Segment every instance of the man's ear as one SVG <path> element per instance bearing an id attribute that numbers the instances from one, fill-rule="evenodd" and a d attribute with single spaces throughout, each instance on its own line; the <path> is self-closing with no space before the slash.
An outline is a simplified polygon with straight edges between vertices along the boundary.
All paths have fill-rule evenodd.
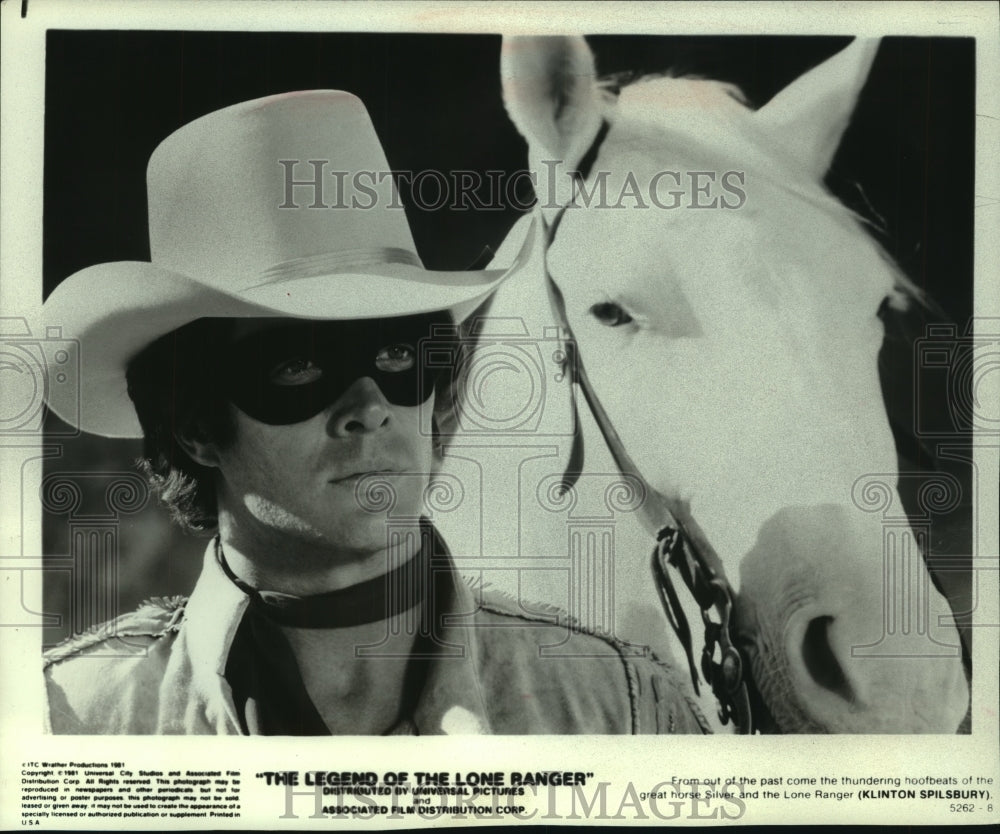
<path id="1" fill-rule="evenodd" d="M 219 457 L 217 444 L 211 440 L 205 426 L 196 420 L 189 420 L 180 428 L 174 434 L 176 441 L 183 451 L 195 462 L 206 467 L 215 468 L 219 467 Z"/>

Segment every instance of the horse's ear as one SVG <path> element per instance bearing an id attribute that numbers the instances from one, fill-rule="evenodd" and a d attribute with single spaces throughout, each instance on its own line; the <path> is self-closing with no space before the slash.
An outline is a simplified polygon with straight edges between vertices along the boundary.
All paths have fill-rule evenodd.
<path id="1" fill-rule="evenodd" d="M 879 40 L 857 38 L 845 49 L 799 78 L 780 92 L 758 112 L 757 116 L 779 142 L 819 179 L 825 175 L 847 127 L 879 46 Z"/>
<path id="2" fill-rule="evenodd" d="M 539 191 L 550 178 L 542 169 L 545 161 L 560 161 L 568 171 L 576 167 L 598 132 L 603 115 L 603 100 L 596 81 L 594 58 L 583 37 L 504 37 L 501 52 L 501 74 L 504 102 L 510 117 L 529 145 L 529 164 L 538 174 Z M 543 205 L 549 196 L 539 193 Z"/>

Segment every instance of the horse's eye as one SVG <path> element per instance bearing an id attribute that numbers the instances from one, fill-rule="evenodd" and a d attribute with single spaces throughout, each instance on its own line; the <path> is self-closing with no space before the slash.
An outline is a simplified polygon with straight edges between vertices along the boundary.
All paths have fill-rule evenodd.
<path id="1" fill-rule="evenodd" d="M 633 318 L 619 305 L 613 302 L 600 302 L 592 306 L 589 311 L 601 324 L 610 327 L 615 327 L 632 322 Z"/>

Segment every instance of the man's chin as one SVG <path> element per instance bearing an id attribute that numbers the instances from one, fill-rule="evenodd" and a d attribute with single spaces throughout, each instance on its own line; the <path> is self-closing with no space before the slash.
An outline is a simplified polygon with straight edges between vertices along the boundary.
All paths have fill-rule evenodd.
<path id="1" fill-rule="evenodd" d="M 330 543 L 332 549 L 367 554 L 398 547 L 405 542 L 411 548 L 420 548 L 420 525 L 421 511 L 418 505 L 412 512 L 402 513 L 396 507 L 390 511 L 372 512 L 353 505 L 339 510 L 333 524 L 319 531 L 321 538 Z"/>

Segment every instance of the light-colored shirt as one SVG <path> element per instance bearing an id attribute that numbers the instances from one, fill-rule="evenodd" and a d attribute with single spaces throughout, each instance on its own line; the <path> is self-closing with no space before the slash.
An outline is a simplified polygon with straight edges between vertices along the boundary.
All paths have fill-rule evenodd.
<path id="1" fill-rule="evenodd" d="M 649 650 L 580 628 L 553 608 L 529 614 L 517 602 L 466 584 L 447 559 L 445 598 L 435 600 L 440 626 L 424 685 L 412 714 L 394 732 L 424 734 L 572 734 L 707 733 L 708 725 L 689 693 L 690 686 L 677 668 L 654 657 Z M 213 541 L 205 555 L 203 571 L 190 597 L 154 598 L 122 617 L 63 643 L 44 654 L 50 732 L 71 734 L 241 734 L 241 724 L 225 674 L 231 646 L 250 599 L 222 570 Z"/>

